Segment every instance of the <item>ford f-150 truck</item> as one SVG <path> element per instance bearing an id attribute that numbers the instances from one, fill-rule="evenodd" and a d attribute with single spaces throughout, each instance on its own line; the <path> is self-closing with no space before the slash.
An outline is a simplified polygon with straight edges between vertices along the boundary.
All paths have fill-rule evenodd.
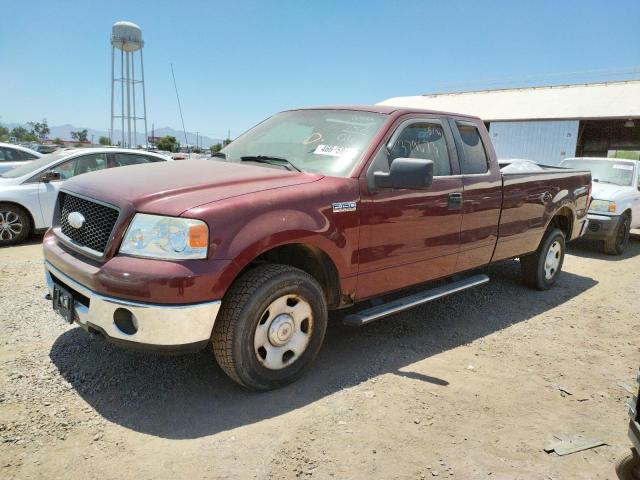
<path id="1" fill-rule="evenodd" d="M 214 160 L 174 162 L 87 174 L 67 182 L 59 195 L 52 228 L 44 237 L 45 270 L 54 309 L 66 319 L 121 345 L 158 350 L 198 350 L 211 342 L 217 362 L 232 379 L 250 389 L 276 388 L 299 377 L 318 352 L 323 341 L 329 310 L 352 307 L 343 320 L 348 325 L 361 325 L 411 307 L 489 281 L 479 270 L 494 262 L 519 257 L 525 284 L 543 290 L 552 287 L 561 271 L 566 242 L 582 235 L 586 228 L 591 181 L 589 172 L 545 167 L 539 171 L 502 174 L 482 120 L 463 115 L 379 106 L 311 108 L 285 111 L 262 122 L 223 149 Z M 413 286 L 411 295 L 403 296 L 399 290 Z M 418 294 L 415 286 L 426 285 Z"/>

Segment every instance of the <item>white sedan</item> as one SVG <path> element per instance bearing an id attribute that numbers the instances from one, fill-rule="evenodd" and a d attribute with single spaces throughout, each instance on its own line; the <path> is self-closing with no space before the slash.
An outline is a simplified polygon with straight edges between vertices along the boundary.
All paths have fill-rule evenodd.
<path id="1" fill-rule="evenodd" d="M 43 156 L 42 154 L 33 150 L 17 145 L 0 142 L 0 174 L 28 163 Z"/>
<path id="2" fill-rule="evenodd" d="M 138 150 L 107 148 L 66 149 L 56 153 L 45 155 L 38 159 L 4 173 L 0 177 L 0 246 L 15 244 L 25 240 L 31 232 L 43 231 L 51 226 L 55 204 L 60 185 L 64 180 L 81 174 L 108 168 L 162 161 L 172 161 L 165 156 L 150 152 Z"/>

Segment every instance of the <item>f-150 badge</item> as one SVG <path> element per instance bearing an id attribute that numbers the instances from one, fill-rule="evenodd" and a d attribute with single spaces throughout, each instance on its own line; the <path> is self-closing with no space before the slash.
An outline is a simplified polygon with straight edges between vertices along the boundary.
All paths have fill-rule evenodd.
<path id="1" fill-rule="evenodd" d="M 356 209 L 356 202 L 338 202 L 332 204 L 332 209 L 334 213 L 342 212 L 355 211 Z"/>

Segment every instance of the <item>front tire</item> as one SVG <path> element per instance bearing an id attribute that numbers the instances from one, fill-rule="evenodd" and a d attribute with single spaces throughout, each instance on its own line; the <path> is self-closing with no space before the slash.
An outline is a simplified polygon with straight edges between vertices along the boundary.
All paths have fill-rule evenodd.
<path id="1" fill-rule="evenodd" d="M 267 390 L 277 388 L 292 382 L 301 376 L 313 361 L 323 343 L 327 322 L 327 306 L 323 290 L 316 280 L 304 271 L 285 265 L 268 264 L 259 266 L 243 274 L 232 286 L 222 301 L 222 308 L 214 326 L 212 340 L 215 357 L 220 366 L 230 378 L 247 388 L 259 390 Z"/>
<path id="2" fill-rule="evenodd" d="M 562 268 L 566 247 L 564 233 L 558 229 L 552 229 L 544 236 L 538 249 L 533 253 L 524 256 L 520 258 L 521 270 L 523 281 L 528 286 L 540 290 L 548 290 L 557 280 Z"/>
<path id="3" fill-rule="evenodd" d="M 16 244 L 25 240 L 29 235 L 31 231 L 31 224 L 29 215 L 24 209 L 16 205 L 8 203 L 0 203 L 0 246 L 7 246 Z"/>
<path id="4" fill-rule="evenodd" d="M 619 479 L 622 480 L 640 480 L 640 457 L 636 451 L 632 448 L 632 453 L 623 458 L 617 462 L 615 469 Z"/>
<path id="5" fill-rule="evenodd" d="M 630 219 L 628 215 L 624 215 L 620 221 L 615 233 L 610 237 L 605 239 L 603 245 L 603 249 L 606 254 L 613 255 L 619 255 L 623 254 L 628 244 L 630 236 Z"/>

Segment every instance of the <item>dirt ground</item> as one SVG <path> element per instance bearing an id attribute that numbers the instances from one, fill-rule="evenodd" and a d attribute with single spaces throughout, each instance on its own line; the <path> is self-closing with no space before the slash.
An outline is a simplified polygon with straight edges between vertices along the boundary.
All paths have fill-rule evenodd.
<path id="1" fill-rule="evenodd" d="M 490 267 L 491 283 L 404 313 L 357 330 L 331 324 L 322 351 L 306 377 L 285 389 L 266 393 L 247 392 L 228 380 L 216 365 L 211 350 L 180 357 L 152 356 L 118 349 L 56 318 L 46 300 L 40 249 L 36 239 L 31 245 L 0 249 L 0 478 L 67 479 L 237 479 L 416 479 L 436 477 L 462 479 L 613 479 L 614 461 L 628 450 L 626 401 L 640 363 L 640 238 L 635 237 L 628 252 L 621 258 L 606 257 L 586 243 L 571 246 L 563 274 L 555 288 L 547 292 L 530 291 L 520 283 L 517 261 Z M 607 442 L 604 446 L 562 457 L 544 452 L 543 445 L 554 435 L 580 434 Z"/>

